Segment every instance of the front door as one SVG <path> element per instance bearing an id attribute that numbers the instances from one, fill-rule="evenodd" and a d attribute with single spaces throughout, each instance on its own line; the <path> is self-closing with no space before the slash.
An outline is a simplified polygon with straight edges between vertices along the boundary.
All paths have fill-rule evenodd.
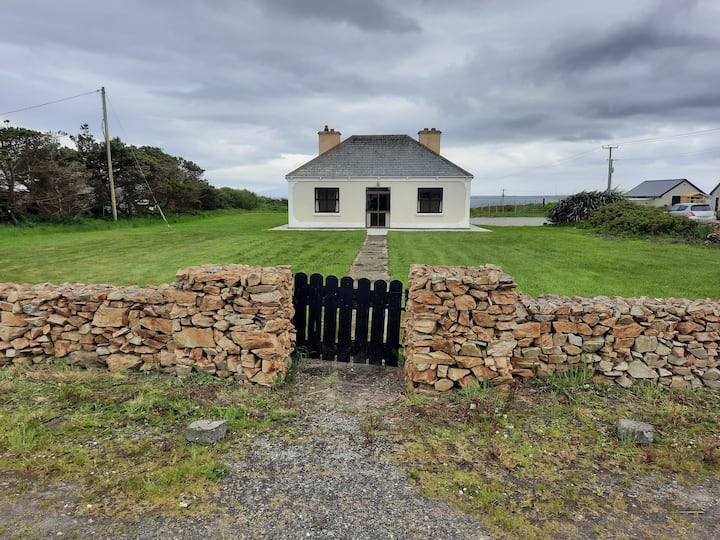
<path id="1" fill-rule="evenodd" d="M 366 226 L 370 227 L 385 228 L 389 226 L 390 200 L 390 188 L 367 188 L 366 195 Z"/>

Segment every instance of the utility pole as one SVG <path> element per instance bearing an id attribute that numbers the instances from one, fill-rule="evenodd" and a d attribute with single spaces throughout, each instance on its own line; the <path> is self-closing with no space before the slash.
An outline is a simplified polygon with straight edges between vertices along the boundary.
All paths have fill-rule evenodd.
<path id="1" fill-rule="evenodd" d="M 608 167 L 608 177 L 607 192 L 611 191 L 612 179 L 612 175 L 614 171 L 612 156 L 612 150 L 618 148 L 618 145 L 609 145 L 601 147 L 609 150 Z"/>
<path id="2" fill-rule="evenodd" d="M 111 151 L 107 116 L 106 99 L 106 95 L 104 85 L 101 89 L 103 113 L 103 117 L 104 133 L 106 148 L 108 170 L 109 182 L 110 186 L 111 206 L 113 220 L 117 222 L 117 213 L 115 191 L 112 164 Z"/>

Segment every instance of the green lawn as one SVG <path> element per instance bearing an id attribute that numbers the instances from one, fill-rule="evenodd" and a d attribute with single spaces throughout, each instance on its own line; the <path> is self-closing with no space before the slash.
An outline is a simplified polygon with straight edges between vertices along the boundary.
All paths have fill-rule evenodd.
<path id="1" fill-rule="evenodd" d="M 119 223 L 95 222 L 80 226 L 54 226 L 30 228 L 0 227 L 0 282 L 36 283 L 49 281 L 54 283 L 73 282 L 147 285 L 172 282 L 177 268 L 208 263 L 234 263 L 269 266 L 289 263 L 296 272 L 346 275 L 364 239 L 365 231 L 274 231 L 270 229 L 287 222 L 285 212 L 224 211 L 172 220 L 170 229 L 159 220 L 140 220 Z M 605 295 L 702 298 L 719 296 L 720 268 L 720 247 L 713 245 L 672 243 L 668 241 L 627 240 L 600 238 L 586 231 L 566 227 L 489 227 L 493 232 L 390 232 L 388 236 L 391 276 L 406 281 L 410 263 L 419 263 L 475 266 L 490 263 L 498 265 L 515 278 L 521 291 L 535 295 L 546 293 L 588 296 Z"/>
<path id="2" fill-rule="evenodd" d="M 270 228 L 287 223 L 287 214 L 283 212 L 254 212 L 232 211 L 178 219 L 171 222 L 170 228 L 160 221 L 121 222 L 115 225 L 103 223 L 77 227 L 0 228 L 0 282 L 17 282 L 24 283 L 51 282 L 110 283 L 120 285 L 173 283 L 177 268 L 210 263 L 226 264 L 231 263 L 268 266 L 288 263 L 297 271 L 345 275 L 365 237 L 364 231 L 274 231 Z"/>
<path id="3" fill-rule="evenodd" d="M 690 245 L 656 241 L 610 239 L 593 236 L 588 232 L 571 227 L 488 227 L 492 233 L 444 232 L 431 233 L 391 232 L 388 236 L 391 274 L 394 278 L 406 280 L 408 265 L 416 263 L 476 266 L 489 263 L 498 265 L 515 278 L 521 291 L 534 295 L 545 293 L 586 296 L 604 295 L 703 298 L 720 296 L 720 246 L 697 244 Z"/>

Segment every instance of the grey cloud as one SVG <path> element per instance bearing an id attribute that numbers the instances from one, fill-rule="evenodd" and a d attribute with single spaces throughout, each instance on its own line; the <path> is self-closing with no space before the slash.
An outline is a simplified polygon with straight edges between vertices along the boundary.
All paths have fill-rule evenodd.
<path id="1" fill-rule="evenodd" d="M 599 21 L 594 25 L 573 29 L 551 48 L 550 67 L 561 70 L 590 70 L 605 66 L 615 66 L 641 59 L 645 61 L 658 62 L 672 52 L 687 56 L 703 49 L 718 49 L 720 42 L 715 36 L 715 30 L 704 21 L 705 12 L 701 3 L 694 1 L 661 0 L 646 10 L 636 13 L 633 18 L 609 25 Z"/>
<path id="2" fill-rule="evenodd" d="M 376 32 L 416 32 L 420 30 L 418 23 L 409 17 L 390 7 L 390 3 L 384 3 L 378 0 L 365 0 L 361 2 L 343 2 L 335 0 L 267 0 L 262 3 L 269 11 L 282 14 L 295 19 L 312 19 L 328 22 L 332 24 L 344 23 L 365 31 Z"/>
<path id="3" fill-rule="evenodd" d="M 162 146 L 167 152 L 194 160 L 208 170 L 238 166 L 247 170 L 287 154 L 313 154 L 316 150 L 316 132 L 326 123 L 348 135 L 364 133 L 415 133 L 425 126 L 442 129 L 444 148 L 483 145 L 513 149 L 517 144 L 578 145 L 633 138 L 653 130 L 680 131 L 720 125 L 720 72 L 716 68 L 720 47 L 715 37 L 720 11 L 714 1 L 640 0 L 621 3 L 587 3 L 574 0 L 454 1 L 441 3 L 434 0 L 264 0 L 185 2 L 127 0 L 111 4 L 89 0 L 59 4 L 42 0 L 8 0 L 4 29 L 0 35 L 5 111 L 105 86 L 129 133 L 117 133 L 133 143 Z M 19 125 L 31 118 L 33 128 L 75 130 L 83 120 L 99 125 L 97 102 L 91 98 L 10 118 Z"/>

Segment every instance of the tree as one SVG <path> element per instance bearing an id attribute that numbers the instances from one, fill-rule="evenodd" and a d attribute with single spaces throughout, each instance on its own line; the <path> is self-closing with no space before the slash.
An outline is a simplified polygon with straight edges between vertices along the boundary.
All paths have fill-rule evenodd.
<path id="1" fill-rule="evenodd" d="M 97 141 L 91 133 L 87 124 L 82 124 L 78 134 L 70 137 L 76 148 L 69 148 L 60 144 L 59 134 L 47 133 L 6 125 L 0 129 L 0 220 L 13 220 L 16 224 L 23 213 L 65 221 L 87 212 L 101 217 L 111 212 L 111 200 L 106 149 L 104 143 Z M 157 204 L 172 211 L 179 212 L 219 208 L 221 204 L 219 193 L 203 178 L 204 170 L 192 161 L 169 155 L 159 148 L 147 146 L 135 147 L 115 138 L 110 141 L 118 214 L 129 217 L 150 211 Z"/>
<path id="2" fill-rule="evenodd" d="M 53 151 L 59 145 L 51 133 L 44 133 L 24 128 L 5 125 L 0 130 L 0 191 L 3 195 L 2 199 L 4 207 L 0 211 L 12 221 L 17 223 L 17 217 L 22 214 L 22 206 L 19 195 L 27 190 L 42 170 L 47 169 L 52 158 Z"/>
<path id="3" fill-rule="evenodd" d="M 253 209 L 258 206 L 258 196 L 254 193 L 246 189 L 236 189 L 228 187 L 222 187 L 217 190 L 223 207 L 228 208 Z"/>
<path id="4" fill-rule="evenodd" d="M 110 141 L 118 214 L 129 217 L 146 212 L 158 204 L 165 209 L 178 212 L 183 212 L 202 208 L 202 194 L 213 188 L 202 178 L 204 170 L 191 161 L 169 155 L 159 148 L 147 146 L 138 147 L 126 144 L 117 137 Z M 89 132 L 86 125 L 82 125 L 80 134 L 71 138 L 76 144 L 78 156 L 91 173 L 90 183 L 93 195 L 92 212 L 97 215 L 105 215 L 110 209 L 110 196 L 105 146 L 96 141 Z"/>

